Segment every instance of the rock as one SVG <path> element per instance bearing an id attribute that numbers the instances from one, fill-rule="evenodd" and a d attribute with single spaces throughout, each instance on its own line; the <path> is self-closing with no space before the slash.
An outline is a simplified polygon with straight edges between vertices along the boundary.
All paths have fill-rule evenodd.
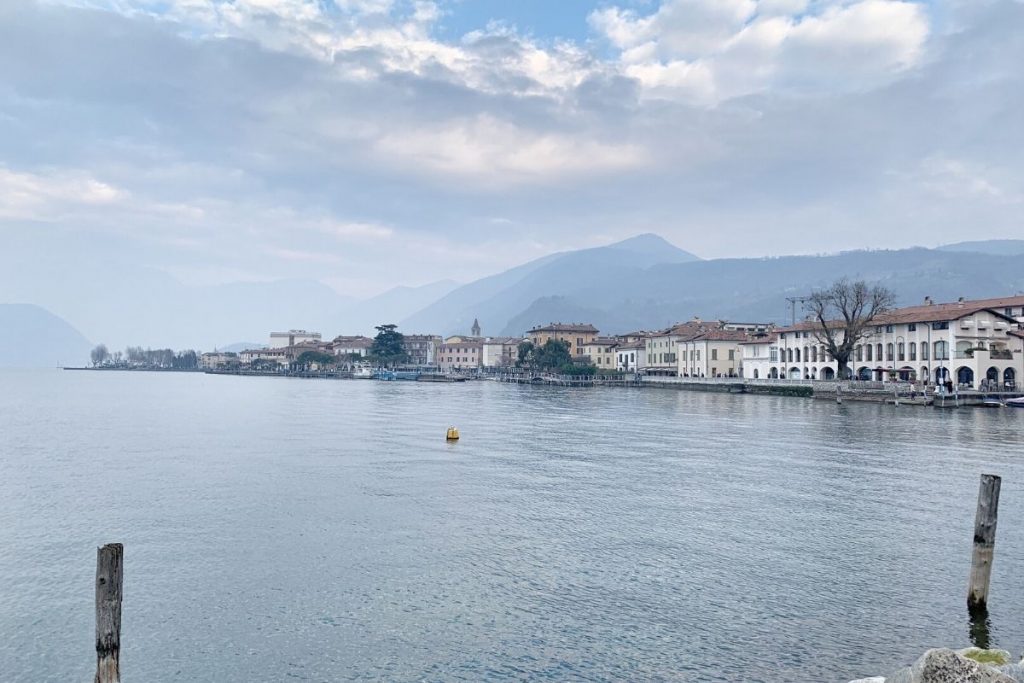
<path id="1" fill-rule="evenodd" d="M 1019 683 L 1016 679 L 987 666 L 961 656 L 949 649 L 933 649 L 926 652 L 913 666 L 901 670 L 885 679 L 886 683 Z"/>
<path id="2" fill-rule="evenodd" d="M 994 667 L 1000 672 L 1012 678 L 1020 683 L 1024 683 L 1024 661 L 1018 663 Z"/>
<path id="3" fill-rule="evenodd" d="M 957 654 L 968 659 L 991 666 L 998 666 L 1010 664 L 1012 657 L 1009 651 L 998 649 L 985 649 L 974 647 L 957 650 Z"/>

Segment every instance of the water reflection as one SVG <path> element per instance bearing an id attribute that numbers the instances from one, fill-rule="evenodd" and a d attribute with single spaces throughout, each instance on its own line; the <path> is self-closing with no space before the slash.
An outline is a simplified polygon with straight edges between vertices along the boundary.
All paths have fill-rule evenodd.
<path id="1" fill-rule="evenodd" d="M 987 607 L 982 606 L 968 609 L 969 617 L 969 636 L 970 640 L 975 647 L 986 649 L 990 649 L 991 622 Z"/>

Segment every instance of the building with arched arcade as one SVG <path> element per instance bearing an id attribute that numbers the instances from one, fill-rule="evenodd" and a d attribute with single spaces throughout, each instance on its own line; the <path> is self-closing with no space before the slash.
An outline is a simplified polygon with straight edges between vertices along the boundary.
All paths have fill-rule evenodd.
<path id="1" fill-rule="evenodd" d="M 927 298 L 924 305 L 896 309 L 873 319 L 855 348 L 847 367 L 859 380 L 943 383 L 950 381 L 959 387 L 977 389 L 1019 387 L 1024 373 L 1024 296 L 937 304 Z M 742 344 L 744 377 L 804 380 L 829 380 L 837 377 L 838 366 L 818 334 L 819 324 L 809 321 L 778 329 L 775 335 L 754 338 Z"/>

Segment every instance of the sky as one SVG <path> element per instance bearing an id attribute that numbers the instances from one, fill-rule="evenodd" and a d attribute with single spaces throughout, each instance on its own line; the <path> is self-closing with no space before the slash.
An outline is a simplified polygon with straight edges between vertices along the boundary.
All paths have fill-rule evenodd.
<path id="1" fill-rule="evenodd" d="M 1024 3 L 1017 0 L 601 0 L 5 0 L 0 3 L 0 300 L 31 301 L 33 291 L 71 289 L 85 279 L 121 273 L 120 286 L 131 287 L 133 268 L 153 269 L 187 285 L 314 278 L 344 295 L 364 298 L 392 287 L 450 279 L 466 282 L 554 251 L 593 246 L 651 231 L 704 258 L 820 253 L 862 248 L 892 248 L 1024 235 Z"/>

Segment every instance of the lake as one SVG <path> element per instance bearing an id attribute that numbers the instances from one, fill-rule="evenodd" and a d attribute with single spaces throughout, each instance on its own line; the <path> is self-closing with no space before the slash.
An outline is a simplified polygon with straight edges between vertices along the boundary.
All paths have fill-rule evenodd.
<path id="1" fill-rule="evenodd" d="M 936 409 L 633 388 L 562 389 L 481 382 L 439 384 L 45 370 L 0 372 L 0 674 L 3 681 L 88 681 L 95 667 L 93 586 L 96 546 L 115 541 L 126 544 L 121 665 L 125 681 L 496 681 L 505 680 L 829 682 L 888 672 L 932 647 L 969 645 L 965 600 L 979 473 L 1004 476 L 990 606 L 992 644 L 1019 653 L 1024 645 L 1024 410 Z M 449 424 L 460 427 L 460 443 L 443 440 Z"/>

